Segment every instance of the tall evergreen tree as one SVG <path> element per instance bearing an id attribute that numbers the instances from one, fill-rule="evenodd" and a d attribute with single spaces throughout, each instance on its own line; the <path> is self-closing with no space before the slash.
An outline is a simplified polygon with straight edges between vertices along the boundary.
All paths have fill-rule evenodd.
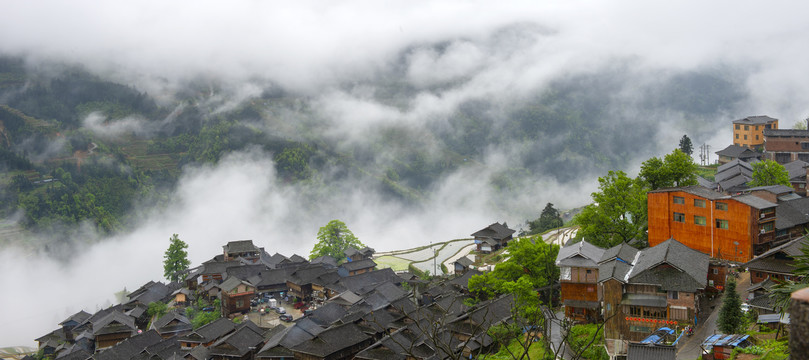
<path id="1" fill-rule="evenodd" d="M 693 154 L 693 146 L 691 140 L 687 135 L 683 135 L 679 143 L 679 149 L 684 153 L 690 156 Z"/>
<path id="2" fill-rule="evenodd" d="M 188 269 L 190 262 L 187 258 L 187 250 L 188 246 L 186 243 L 179 239 L 178 234 L 173 234 L 170 240 L 170 245 L 164 255 L 164 277 L 168 280 L 172 282 L 178 281 L 180 279 L 182 272 Z"/>
<path id="3" fill-rule="evenodd" d="M 539 218 L 532 221 L 528 221 L 529 229 L 528 234 L 532 235 L 541 233 L 548 230 L 560 227 L 563 225 L 563 221 L 557 209 L 555 209 L 552 203 L 547 203 Z"/>
<path id="4" fill-rule="evenodd" d="M 718 316 L 717 323 L 717 328 L 722 332 L 726 334 L 734 334 L 742 330 L 741 327 L 744 322 L 743 315 L 741 308 L 741 301 L 736 289 L 736 285 L 735 280 L 729 279 L 726 287 L 724 293 L 723 303 Z"/>

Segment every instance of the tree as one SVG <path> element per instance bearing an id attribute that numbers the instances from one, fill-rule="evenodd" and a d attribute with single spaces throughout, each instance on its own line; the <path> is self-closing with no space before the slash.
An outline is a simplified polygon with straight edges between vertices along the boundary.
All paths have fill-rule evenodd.
<path id="1" fill-rule="evenodd" d="M 697 165 L 689 155 L 679 149 L 675 149 L 672 153 L 666 155 L 663 160 L 656 157 L 652 157 L 643 163 L 640 170 L 639 177 L 653 190 L 666 187 L 672 187 L 697 185 L 696 176 Z"/>
<path id="2" fill-rule="evenodd" d="M 548 230 L 560 227 L 563 225 L 563 221 L 557 209 L 555 209 L 552 203 L 547 203 L 539 218 L 532 221 L 528 221 L 529 231 L 527 234 L 531 235 L 543 233 Z"/>
<path id="3" fill-rule="evenodd" d="M 545 243 L 540 236 L 534 236 L 518 239 L 510 242 L 508 247 L 510 255 L 509 259 L 497 265 L 493 271 L 474 276 L 468 282 L 469 291 L 481 300 L 488 299 L 507 293 L 515 293 L 517 289 L 535 289 L 551 285 L 559 276 L 559 268 L 555 266 L 555 260 L 559 250 L 559 246 Z"/>
<path id="4" fill-rule="evenodd" d="M 807 121 L 809 121 L 809 119 L 801 121 L 798 121 L 794 123 L 792 128 L 798 130 L 807 130 Z"/>
<path id="5" fill-rule="evenodd" d="M 717 323 L 717 328 L 725 334 L 734 334 L 742 330 L 741 327 L 744 322 L 743 313 L 741 309 L 741 301 L 736 289 L 736 281 L 730 278 L 724 292 L 723 303 L 718 316 Z"/>
<path id="6" fill-rule="evenodd" d="M 580 226 L 579 236 L 594 245 L 607 248 L 635 239 L 646 240 L 647 214 L 646 187 L 642 180 L 628 178 L 623 171 L 610 171 L 607 176 L 598 178 L 600 191 L 591 194 L 594 204 L 588 205 L 574 219 L 574 223 Z"/>
<path id="7" fill-rule="evenodd" d="M 171 282 L 175 282 L 180 280 L 182 273 L 188 269 L 190 262 L 187 258 L 187 250 L 188 246 L 186 243 L 179 239 L 178 234 L 173 234 L 170 238 L 170 245 L 164 255 L 164 277 Z"/>
<path id="8" fill-rule="evenodd" d="M 785 167 L 772 160 L 765 160 L 752 164 L 753 170 L 753 175 L 752 173 L 753 180 L 748 184 L 751 186 L 757 186 L 780 185 L 790 186 L 789 178 L 789 174 Z"/>
<path id="9" fill-rule="evenodd" d="M 310 259 L 314 259 L 321 256 L 330 256 L 339 260 L 345 258 L 345 251 L 349 246 L 358 249 L 365 247 L 353 234 L 341 220 L 332 220 L 325 226 L 320 228 L 317 237 L 318 241 L 313 248 L 310 254 Z"/>
<path id="10" fill-rule="evenodd" d="M 690 156 L 693 154 L 693 148 L 691 140 L 687 135 L 683 135 L 679 143 L 679 150 L 680 150 L 684 153 Z"/>
<path id="11" fill-rule="evenodd" d="M 809 287 L 809 242 L 802 240 L 801 255 L 793 256 L 793 267 L 794 267 L 792 279 L 788 280 L 785 279 L 778 282 L 771 288 L 769 296 L 774 302 L 774 309 L 784 315 L 790 307 L 791 303 L 791 294 L 794 292 L 804 288 Z"/>

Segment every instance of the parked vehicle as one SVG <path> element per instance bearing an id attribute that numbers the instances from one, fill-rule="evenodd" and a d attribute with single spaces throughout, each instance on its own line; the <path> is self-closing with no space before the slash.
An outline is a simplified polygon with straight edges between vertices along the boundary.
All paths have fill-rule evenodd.
<path id="1" fill-rule="evenodd" d="M 279 317 L 279 319 L 282 321 L 289 322 L 293 321 L 293 317 L 292 316 L 287 314 L 284 314 Z"/>
<path id="2" fill-rule="evenodd" d="M 277 314 L 286 314 L 286 312 L 284 308 L 282 307 L 278 307 L 274 309 Z"/>

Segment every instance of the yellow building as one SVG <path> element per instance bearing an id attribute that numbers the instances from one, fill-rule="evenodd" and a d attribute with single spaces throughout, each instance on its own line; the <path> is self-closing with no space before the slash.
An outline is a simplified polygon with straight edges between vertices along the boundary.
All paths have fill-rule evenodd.
<path id="1" fill-rule="evenodd" d="M 764 138 L 763 133 L 764 129 L 778 129 L 778 120 L 765 115 L 760 116 L 751 116 L 741 119 L 733 121 L 733 144 L 750 148 L 755 148 L 762 147 L 764 143 Z"/>

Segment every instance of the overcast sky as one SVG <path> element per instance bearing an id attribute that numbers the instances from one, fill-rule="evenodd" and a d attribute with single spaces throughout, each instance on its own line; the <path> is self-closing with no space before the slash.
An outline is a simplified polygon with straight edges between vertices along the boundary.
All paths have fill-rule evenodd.
<path id="1" fill-rule="evenodd" d="M 492 96 L 506 103 L 541 88 L 558 75 L 595 72 L 613 61 L 631 59 L 634 67 L 649 73 L 727 66 L 745 68 L 744 86 L 751 98 L 737 113 L 715 121 L 725 123 L 748 115 L 765 114 L 781 119 L 783 128 L 809 115 L 806 45 L 809 41 L 808 5 L 797 2 L 718 1 L 714 2 L 575 1 L 535 2 L 296 1 L 287 3 L 255 1 L 141 1 L 119 2 L 77 1 L 3 1 L 0 16 L 0 54 L 25 56 L 31 66 L 60 61 L 82 64 L 96 73 L 136 87 L 168 102 L 185 81 L 201 77 L 223 84 L 240 101 L 261 94 L 258 85 L 271 82 L 314 99 L 314 103 L 336 121 L 334 134 L 354 136 L 379 124 L 400 123 L 420 126 L 469 98 Z M 160 256 L 173 232 L 189 242 L 194 265 L 215 255 L 228 240 L 250 238 L 273 253 L 308 255 L 318 228 L 334 217 L 344 220 L 360 239 L 379 250 L 463 237 L 494 221 L 520 222 L 525 219 L 500 217 L 487 206 L 496 195 L 480 190 L 488 186 L 470 173 L 453 173 L 436 188 L 421 213 L 414 214 L 364 191 L 360 183 L 333 190 L 320 209 L 302 209 L 296 206 L 312 190 L 277 183 L 267 154 L 251 151 L 226 157 L 219 165 L 186 169 L 170 208 L 162 211 L 143 210 L 148 214 L 141 227 L 88 248 L 72 264 L 56 263 L 43 256 L 6 248 L 0 253 L 1 289 L 21 292 L 21 296 L 2 296 L 0 300 L 0 346 L 25 344 L 55 328 L 59 321 L 80 309 L 94 311 L 125 285 L 130 290 L 162 276 Z M 565 183 L 541 178 L 524 180 L 529 194 L 512 198 L 515 208 L 540 210 L 547 200 L 566 208 L 586 203 L 596 179 Z M 389 73 L 403 63 L 402 80 L 420 90 L 447 83 L 462 83 L 442 92 L 424 90 L 412 97 L 406 110 L 377 103 L 358 90 L 346 92 L 339 84 L 370 82 L 381 73 Z M 670 144 L 678 139 L 685 130 L 663 121 L 656 140 Z M 497 173 L 508 153 L 492 152 L 482 159 L 489 173 Z M 695 135 L 705 142 L 727 146 L 730 126 L 723 133 Z M 100 118 L 87 118 L 84 125 L 101 136 L 114 136 L 109 129 L 98 129 Z M 131 119 L 119 125 L 129 132 L 141 125 L 143 119 Z M 445 44 L 443 52 L 436 52 L 435 44 Z"/>

